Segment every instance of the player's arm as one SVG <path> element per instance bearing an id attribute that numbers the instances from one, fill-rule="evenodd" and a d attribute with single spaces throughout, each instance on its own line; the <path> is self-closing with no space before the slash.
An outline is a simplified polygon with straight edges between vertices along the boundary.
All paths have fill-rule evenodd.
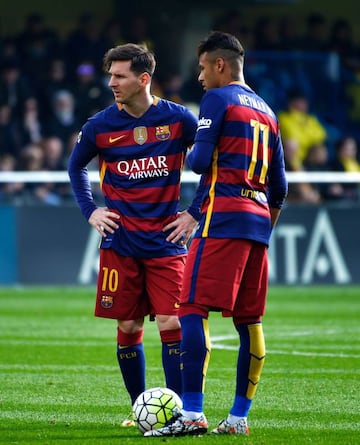
<path id="1" fill-rule="evenodd" d="M 208 170 L 211 165 L 214 149 L 215 147 L 213 143 L 200 141 L 195 143 L 193 149 L 189 153 L 186 159 L 187 164 L 195 173 L 200 174 L 204 173 Z"/>
<path id="2" fill-rule="evenodd" d="M 68 161 L 68 172 L 73 192 L 77 203 L 82 213 L 85 217 L 88 220 L 93 212 L 97 207 L 93 197 L 90 180 L 88 174 L 87 166 L 89 163 L 97 154 L 96 148 L 88 135 L 88 124 L 85 125 L 79 135 Z"/>
<path id="3" fill-rule="evenodd" d="M 279 218 L 281 211 L 281 209 L 272 207 L 271 209 L 270 207 L 271 221 L 271 228 L 273 228 L 276 224 Z"/>
<path id="4" fill-rule="evenodd" d="M 215 144 L 211 141 L 217 140 L 220 129 L 223 116 L 223 108 L 221 98 L 208 92 L 201 101 L 200 110 L 200 116 L 202 116 L 197 124 L 197 128 L 194 147 L 187 154 L 186 162 L 195 173 L 205 173 L 211 165 Z M 187 210 L 179 215 L 186 221 L 191 221 L 187 218 L 187 214 L 192 216 L 192 231 L 189 223 L 187 230 L 179 217 L 165 228 L 171 228 L 173 229 L 166 240 L 175 242 L 181 239 L 187 243 L 193 232 L 201 215 L 200 209 L 204 194 L 204 182 L 205 178 L 203 174 L 199 182 L 193 201 Z"/>
<path id="5" fill-rule="evenodd" d="M 197 129 L 194 146 L 188 155 L 186 161 L 188 165 L 195 173 L 202 174 L 207 172 L 211 165 L 214 151 L 219 139 L 226 109 L 226 105 L 223 98 L 219 94 L 210 90 L 204 95 L 200 105 L 199 119 Z"/>
<path id="6" fill-rule="evenodd" d="M 204 178 L 201 177 L 196 191 L 195 196 L 191 204 L 187 210 L 178 213 L 176 219 L 164 226 L 163 231 L 171 231 L 165 240 L 175 243 L 180 241 L 182 244 L 186 244 L 189 240 L 197 226 L 201 215 L 200 209 L 203 197 L 204 182 Z"/>
<path id="7" fill-rule="evenodd" d="M 201 220 L 200 219 L 201 214 L 200 210 L 204 194 L 204 176 L 201 176 L 198 184 L 194 198 L 192 202 L 186 211 L 197 221 Z"/>
<path id="8" fill-rule="evenodd" d="M 107 208 L 98 207 L 94 200 L 92 192 L 91 185 L 88 174 L 87 166 L 92 159 L 97 155 L 96 145 L 92 143 L 92 138 L 89 136 L 90 130 L 86 124 L 80 133 L 77 141 L 70 156 L 68 166 L 68 173 L 75 198 L 82 213 L 91 225 L 105 238 L 107 232 L 113 233 L 118 226 L 114 220 L 120 218 L 117 214 L 108 210 Z"/>
<path id="9" fill-rule="evenodd" d="M 164 226 L 163 230 L 164 232 L 171 231 L 165 240 L 175 243 L 180 242 L 185 245 L 187 243 L 196 227 L 200 218 L 200 208 L 202 200 L 202 181 L 200 181 L 193 200 L 188 209 L 178 213 L 176 219 Z M 197 119 L 193 112 L 185 108 L 184 107 L 183 124 L 183 137 L 185 146 L 190 146 L 193 144 L 197 126 Z"/>
<path id="10" fill-rule="evenodd" d="M 198 120 L 192 111 L 186 109 L 184 116 L 184 142 L 188 148 L 187 155 L 191 152 L 191 148 L 193 145 L 198 126 Z M 204 185 L 203 187 L 203 178 L 200 179 L 194 198 L 192 202 L 186 211 L 193 219 L 192 224 L 193 226 L 197 226 L 197 222 L 200 218 L 200 207 L 202 202 Z"/>
<path id="11" fill-rule="evenodd" d="M 268 185 L 267 196 L 269 204 L 271 217 L 271 227 L 275 226 L 279 217 L 288 192 L 288 183 L 285 175 L 284 156 L 281 140 L 279 135 L 276 142 L 270 168 L 268 174 Z"/>

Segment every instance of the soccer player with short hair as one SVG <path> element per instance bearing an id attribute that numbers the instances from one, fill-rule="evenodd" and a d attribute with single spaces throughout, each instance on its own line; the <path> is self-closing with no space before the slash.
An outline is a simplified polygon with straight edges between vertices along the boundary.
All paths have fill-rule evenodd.
<path id="1" fill-rule="evenodd" d="M 193 143 L 197 126 L 197 117 L 184 106 L 152 96 L 150 90 L 156 63 L 153 53 L 142 46 L 129 43 L 109 49 L 104 57 L 104 69 L 110 76 L 108 85 L 113 91 L 115 103 L 89 118 L 82 128 L 69 160 L 68 170 L 75 197 L 83 215 L 101 236 L 100 257 L 95 316 L 117 319 L 117 358 L 126 388 L 133 403 L 139 394 L 145 390 L 145 358 L 143 344 L 144 317 L 150 314 L 155 316 L 162 344 L 162 359 L 167 387 L 181 395 L 180 350 L 181 331 L 178 316 L 180 292 L 187 249 L 186 244 L 197 224 L 200 214 L 200 192 L 186 211 L 179 212 L 180 178 L 187 150 Z M 87 171 L 87 166 L 95 156 L 99 161 L 100 183 L 106 206 L 101 208 L 95 203 Z M 123 426 L 134 425 L 133 419 L 126 419 Z"/>
<path id="2" fill-rule="evenodd" d="M 277 221 L 287 193 L 283 150 L 277 118 L 267 104 L 245 82 L 243 73 L 244 49 L 238 40 L 230 34 L 214 31 L 198 47 L 200 73 L 198 78 L 206 91 L 200 104 L 200 114 L 195 144 L 188 156 L 188 163 L 195 172 L 203 174 L 205 190 L 201 208 L 201 217 L 198 228 L 190 245 L 181 294 L 180 320 L 182 332 L 181 350 L 183 381 L 183 409 L 175 413 L 173 419 L 163 428 L 146 432 L 145 436 L 199 435 L 207 431 L 208 423 L 203 411 L 205 379 L 210 356 L 210 344 L 208 318 L 210 311 L 221 311 L 224 316 L 232 317 L 233 323 L 240 339 L 240 344 L 237 364 L 235 397 L 228 416 L 212 432 L 216 434 L 248 434 L 247 416 L 259 381 L 265 358 L 265 345 L 262 324 L 268 286 L 268 260 L 267 251 L 272 230 Z"/>

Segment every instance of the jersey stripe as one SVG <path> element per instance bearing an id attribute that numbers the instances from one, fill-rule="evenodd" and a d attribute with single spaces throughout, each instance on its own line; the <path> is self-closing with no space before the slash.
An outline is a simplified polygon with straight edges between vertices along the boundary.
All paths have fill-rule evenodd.
<path id="1" fill-rule="evenodd" d="M 99 149 L 105 149 L 117 147 L 124 147 L 139 146 L 140 144 L 135 140 L 134 133 L 134 129 L 118 132 L 120 131 L 114 131 L 96 134 L 96 143 Z M 147 137 L 143 145 L 144 145 L 160 141 L 172 140 L 180 138 L 182 134 L 182 122 L 176 122 L 168 125 L 161 125 L 148 127 L 144 126 L 146 129 Z M 161 131 L 165 128 L 165 132 Z"/>
<path id="2" fill-rule="evenodd" d="M 211 184 L 209 192 L 209 196 L 210 200 L 208 207 L 206 211 L 206 217 L 204 227 L 202 234 L 202 237 L 207 237 L 208 235 L 209 227 L 214 203 L 215 195 L 215 186 L 217 179 L 217 168 L 218 152 L 217 147 L 214 151 L 212 166 L 212 175 Z"/>
<path id="3" fill-rule="evenodd" d="M 136 202 L 157 203 L 162 201 L 166 201 L 177 200 L 179 193 L 179 188 L 178 183 L 174 185 L 169 185 L 165 188 L 161 187 L 155 187 L 137 188 L 136 198 L 137 196 Z M 118 200 L 122 201 L 129 202 L 134 199 L 134 192 L 131 187 L 127 189 L 123 188 L 120 192 L 119 189 L 113 185 L 104 183 L 103 186 L 103 192 L 109 199 L 113 201 Z"/>

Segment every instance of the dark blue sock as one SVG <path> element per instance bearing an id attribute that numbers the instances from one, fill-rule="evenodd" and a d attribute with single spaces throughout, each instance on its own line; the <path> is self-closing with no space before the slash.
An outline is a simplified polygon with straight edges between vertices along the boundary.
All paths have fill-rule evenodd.
<path id="1" fill-rule="evenodd" d="M 186 411 L 203 412 L 203 407 L 204 391 L 206 374 L 210 355 L 210 342 L 208 328 L 208 320 L 202 316 L 195 314 L 191 314 L 181 317 L 182 336 L 181 349 L 181 358 L 183 378 L 183 407 Z"/>
<path id="2" fill-rule="evenodd" d="M 167 387 L 175 392 L 181 397 L 182 395 L 181 368 L 180 370 L 180 341 L 169 343 L 162 342 L 162 360 L 166 383 Z"/>
<path id="3" fill-rule="evenodd" d="M 143 343 L 130 346 L 120 346 L 118 343 L 117 352 L 117 358 L 123 378 L 125 386 L 130 396 L 132 405 L 133 404 L 138 395 L 145 390 L 145 357 Z"/>

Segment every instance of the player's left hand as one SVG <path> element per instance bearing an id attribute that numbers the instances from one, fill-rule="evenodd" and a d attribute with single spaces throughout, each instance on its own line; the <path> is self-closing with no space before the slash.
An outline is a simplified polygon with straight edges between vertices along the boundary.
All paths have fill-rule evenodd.
<path id="1" fill-rule="evenodd" d="M 167 236 L 166 240 L 173 243 L 177 243 L 178 242 L 183 245 L 186 245 L 198 223 L 187 211 L 177 213 L 177 218 L 173 221 L 164 226 L 163 231 L 167 231 L 171 230 L 170 234 Z"/>

